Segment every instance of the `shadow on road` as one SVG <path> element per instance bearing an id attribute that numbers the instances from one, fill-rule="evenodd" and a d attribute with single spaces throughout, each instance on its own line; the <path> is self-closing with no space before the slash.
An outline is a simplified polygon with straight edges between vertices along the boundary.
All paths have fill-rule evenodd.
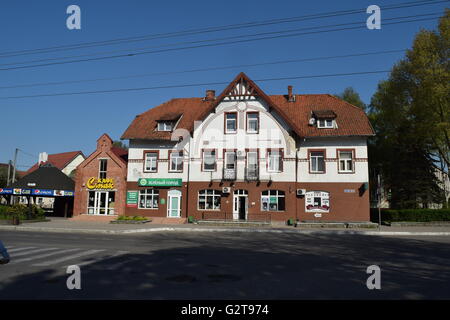
<path id="1" fill-rule="evenodd" d="M 346 236 L 316 235 L 278 235 L 269 237 L 263 234 L 246 235 L 239 233 L 218 236 L 212 235 L 196 237 L 182 234 L 174 234 L 140 238 L 140 246 L 149 248 L 148 252 L 131 254 L 99 261 L 81 268 L 81 290 L 67 290 L 66 285 L 67 276 L 62 268 L 34 271 L 30 266 L 30 273 L 13 277 L 0 285 L 0 299 L 425 299 L 450 299 L 450 249 L 447 244 L 432 241 L 353 235 Z M 381 266 L 381 290 L 368 290 L 366 286 L 366 268 L 373 264 Z M 155 240 L 164 242 L 162 248 L 155 248 Z"/>

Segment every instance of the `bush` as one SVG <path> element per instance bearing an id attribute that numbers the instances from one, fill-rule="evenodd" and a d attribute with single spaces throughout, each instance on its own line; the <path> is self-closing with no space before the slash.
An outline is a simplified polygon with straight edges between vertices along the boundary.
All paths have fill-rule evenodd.
<path id="1" fill-rule="evenodd" d="M 11 219 L 15 216 L 22 220 L 39 220 L 45 218 L 45 211 L 41 208 L 32 204 L 31 209 L 27 206 L 22 204 L 16 204 L 11 206 L 4 205 L 0 205 L 0 219 Z"/>
<path id="2" fill-rule="evenodd" d="M 420 222 L 443 221 L 450 221 L 450 209 L 396 209 L 398 210 L 390 209 L 381 209 L 381 222 Z M 371 212 L 371 221 L 377 223 L 378 223 L 378 209 L 372 207 Z"/>
<path id="3" fill-rule="evenodd" d="M 126 221 L 135 220 L 133 221 L 138 221 L 149 220 L 145 217 L 139 216 L 119 216 L 117 219 L 117 220 Z"/>

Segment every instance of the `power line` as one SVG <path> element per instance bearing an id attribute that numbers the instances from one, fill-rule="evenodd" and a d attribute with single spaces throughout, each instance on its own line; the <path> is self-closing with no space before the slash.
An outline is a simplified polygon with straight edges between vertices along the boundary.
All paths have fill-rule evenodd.
<path id="1" fill-rule="evenodd" d="M 252 39 L 239 40 L 229 41 L 211 44 L 207 44 L 184 47 L 165 49 L 149 51 L 131 53 L 119 55 L 109 56 L 94 58 L 82 59 L 66 61 L 32 65 L 15 67 L 5 68 L 0 69 L 2 71 L 21 69 L 40 67 L 73 63 L 96 61 L 119 58 L 136 56 L 148 54 L 191 49 L 210 47 L 232 44 L 241 43 L 247 43 L 255 41 L 260 41 L 265 40 L 299 36 L 312 34 L 316 34 L 349 30 L 353 30 L 357 29 L 366 28 L 365 24 L 364 26 L 349 27 L 343 28 L 310 32 L 297 33 L 285 35 L 271 36 L 267 37 L 263 37 Z M 391 25 L 423 21 L 434 20 L 435 18 L 427 18 L 403 21 L 396 22 L 384 23 L 384 25 Z"/>
<path id="2" fill-rule="evenodd" d="M 6 89 L 30 87 L 60 85 L 78 83 L 91 82 L 115 80 L 123 79 L 147 77 L 167 75 L 178 74 L 212 71 L 231 69 L 256 67 L 269 65 L 284 64 L 312 61 L 320 61 L 324 60 L 345 58 L 354 57 L 376 55 L 404 52 L 407 49 L 398 49 L 396 50 L 392 50 L 369 52 L 351 54 L 331 56 L 318 57 L 272 61 L 259 63 L 235 65 L 219 67 L 200 68 L 178 71 L 164 72 L 141 74 L 112 77 L 90 79 L 86 79 L 65 81 L 52 82 L 36 83 L 19 85 L 5 86 L 0 87 L 0 89 Z"/>
<path id="3" fill-rule="evenodd" d="M 129 88 L 115 89 L 92 91 L 82 91 L 74 92 L 56 93 L 42 94 L 36 95 L 0 97 L 0 100 L 44 97 L 65 96 L 74 95 L 107 93 L 152 90 L 163 89 L 178 88 L 193 87 L 204 86 L 225 85 L 230 82 L 214 82 L 212 83 L 207 83 L 185 84 L 177 85 L 157 86 L 151 87 Z M 272 81 L 291 80 L 313 78 L 333 77 L 346 76 L 350 76 L 368 74 L 372 74 L 389 73 L 391 70 L 380 70 L 376 71 L 369 71 L 346 73 L 325 74 L 287 77 L 274 78 L 256 79 L 253 81 L 258 82 L 265 82 Z"/>
<path id="4" fill-rule="evenodd" d="M 113 45 L 132 42 L 174 37 L 184 36 L 204 33 L 246 28 L 271 25 L 276 24 L 287 23 L 324 18 L 353 14 L 364 12 L 365 14 L 365 8 L 360 9 L 346 10 L 306 15 L 287 18 L 275 19 L 227 25 L 216 27 L 211 27 L 164 33 L 146 35 L 135 37 L 130 37 L 122 38 L 100 41 L 80 43 L 71 45 L 56 46 L 44 48 L 32 49 L 0 53 L 0 57 L 8 57 L 22 55 L 50 53 L 48 52 L 80 49 L 108 45 Z M 395 4 L 381 8 L 387 10 L 438 4 L 449 1 L 447 0 L 442 0 L 438 1 L 416 1 Z"/>
<path id="5" fill-rule="evenodd" d="M 144 50 L 148 49 L 169 47 L 174 46 L 187 45 L 228 40 L 232 39 L 250 37 L 254 37 L 268 35 L 281 34 L 300 31 L 320 29 L 334 27 L 339 27 L 353 25 L 361 25 L 361 21 L 355 22 L 320 26 L 306 27 L 286 30 L 267 32 L 253 34 L 249 34 L 238 36 L 232 36 L 213 39 L 209 39 L 174 43 L 154 46 L 132 49 L 135 50 Z M 0 64 L 0 66 L 6 66 L 41 62 L 70 59 L 77 58 L 95 56 L 106 54 L 122 52 L 129 52 L 131 49 L 122 49 L 120 50 L 108 51 L 78 55 L 42 59 L 17 62 L 12 62 L 4 64 Z M 417 15 L 388 18 L 384 19 L 384 21 L 388 21 L 402 19 L 413 18 L 437 15 L 442 14 L 439 12 L 433 12 L 435 13 L 421 14 Z"/>

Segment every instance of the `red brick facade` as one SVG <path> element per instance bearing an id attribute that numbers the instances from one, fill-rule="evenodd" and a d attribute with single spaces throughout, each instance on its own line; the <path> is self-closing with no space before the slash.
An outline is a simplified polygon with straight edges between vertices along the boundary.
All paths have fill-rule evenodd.
<path id="1" fill-rule="evenodd" d="M 103 217 L 104 215 L 98 215 L 98 213 L 104 213 L 103 209 L 96 212 L 90 205 L 91 210 L 88 210 L 89 198 L 89 191 L 93 195 L 97 192 L 108 192 L 115 200 L 108 203 L 109 213 L 116 215 L 125 215 L 125 209 L 126 185 L 127 165 L 126 156 L 124 151 L 112 146 L 112 140 L 106 133 L 97 140 L 97 149 L 84 161 L 77 167 L 75 178 L 75 182 L 74 217 L 90 213 L 93 217 Z M 87 181 L 92 178 L 99 178 L 100 162 L 100 158 L 107 161 L 106 179 L 112 179 L 113 184 L 112 188 L 109 186 L 103 186 L 106 188 L 95 187 L 88 189 L 91 184 Z"/>

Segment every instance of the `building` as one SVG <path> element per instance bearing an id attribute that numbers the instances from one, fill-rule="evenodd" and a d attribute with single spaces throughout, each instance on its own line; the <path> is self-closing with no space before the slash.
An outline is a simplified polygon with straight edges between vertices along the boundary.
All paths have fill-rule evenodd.
<path id="1" fill-rule="evenodd" d="M 368 167 L 367 140 L 374 132 L 363 110 L 329 94 L 298 95 L 293 93 L 290 85 L 286 95 L 268 95 L 242 72 L 216 98 L 214 90 L 207 90 L 204 98 L 183 98 L 173 99 L 136 116 L 121 138 L 129 140 L 129 148 L 126 215 L 183 218 L 191 216 L 197 219 L 228 219 L 285 221 L 290 218 L 305 221 L 369 221 Z"/>
<path id="2" fill-rule="evenodd" d="M 126 184 L 127 164 L 127 150 L 113 146 L 113 141 L 107 134 L 103 134 L 97 141 L 97 147 L 95 151 L 85 159 L 82 163 L 78 165 L 75 175 L 75 201 L 73 217 L 80 219 L 84 216 L 95 217 L 125 215 L 125 209 Z"/>
<path id="3" fill-rule="evenodd" d="M 75 170 L 80 163 L 85 160 L 84 154 L 80 151 L 71 151 L 67 152 L 52 154 L 48 154 L 44 152 L 39 153 L 39 158 L 38 162 L 28 169 L 25 174 L 27 175 L 39 169 L 41 166 L 49 164 L 54 167 L 58 169 L 68 177 L 73 178 L 75 174 Z M 36 204 L 45 209 L 49 212 L 53 212 L 54 204 L 54 198 L 50 197 L 36 197 Z M 25 199 L 24 197 L 21 197 L 19 202 L 24 203 Z"/>

